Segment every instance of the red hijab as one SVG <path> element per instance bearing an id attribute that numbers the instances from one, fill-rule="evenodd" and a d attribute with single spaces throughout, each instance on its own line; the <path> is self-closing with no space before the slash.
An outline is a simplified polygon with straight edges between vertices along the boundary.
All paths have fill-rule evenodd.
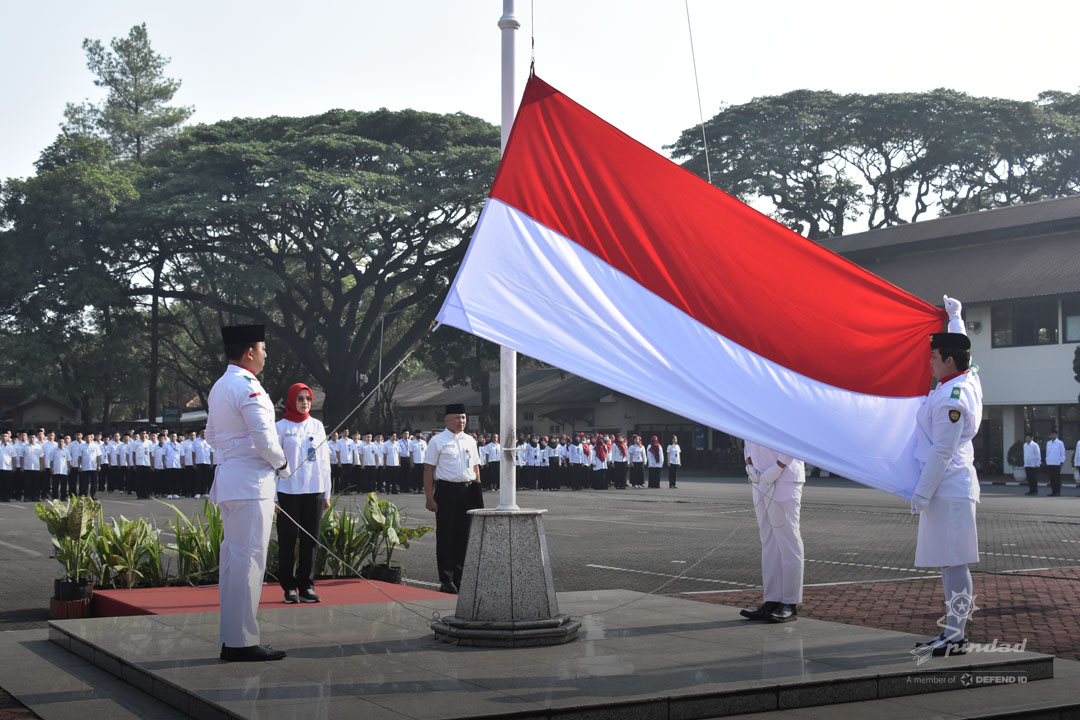
<path id="1" fill-rule="evenodd" d="M 309 387 L 302 383 L 296 383 L 289 388 L 287 398 L 286 407 L 286 411 L 283 419 L 298 423 L 301 423 L 309 419 L 310 415 L 306 413 L 301 413 L 297 410 L 296 402 L 301 392 L 305 390 L 310 394 L 313 400 L 313 393 Z"/>
<path id="2" fill-rule="evenodd" d="M 652 454 L 657 462 L 661 462 L 663 450 L 658 440 L 658 436 L 652 436 L 649 450 Z"/>

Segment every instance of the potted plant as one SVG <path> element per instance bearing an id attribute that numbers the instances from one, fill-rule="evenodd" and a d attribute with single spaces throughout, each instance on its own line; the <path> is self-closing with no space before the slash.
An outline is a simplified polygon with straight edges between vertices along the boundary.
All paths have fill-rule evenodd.
<path id="1" fill-rule="evenodd" d="M 54 582 L 54 595 L 50 604 L 50 613 L 52 618 L 87 617 L 93 587 L 90 578 L 92 562 L 94 520 L 101 511 L 101 503 L 89 497 L 73 497 L 67 501 L 56 500 L 35 504 L 35 513 L 46 525 L 50 533 L 56 560 L 64 567 L 64 576 Z"/>
<path id="2" fill-rule="evenodd" d="M 1007 453 L 1007 462 L 1012 467 L 1014 479 L 1020 482 L 1026 482 L 1026 473 L 1024 467 L 1024 462 L 1023 441 L 1016 441 L 1009 449 Z"/>
<path id="3" fill-rule="evenodd" d="M 407 549 L 411 540 L 422 537 L 434 528 L 422 525 L 414 528 L 404 527 L 402 515 L 397 507 L 391 501 L 379 499 L 375 492 L 368 495 L 363 515 L 364 527 L 368 534 L 371 551 L 372 563 L 363 567 L 363 576 L 370 579 L 398 584 L 402 584 L 404 567 L 400 564 L 392 561 L 393 551 L 398 548 Z"/>

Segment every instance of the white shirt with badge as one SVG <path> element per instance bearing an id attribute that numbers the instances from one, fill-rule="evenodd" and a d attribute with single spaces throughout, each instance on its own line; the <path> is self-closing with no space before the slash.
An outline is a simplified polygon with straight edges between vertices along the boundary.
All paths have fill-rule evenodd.
<path id="1" fill-rule="evenodd" d="M 424 458 L 426 454 L 428 443 L 421 438 L 413 438 L 410 443 L 410 453 L 413 464 L 418 465 L 423 464 Z"/>
<path id="2" fill-rule="evenodd" d="M 666 449 L 668 457 L 668 465 L 681 465 L 681 447 L 677 444 L 669 444 Z"/>
<path id="3" fill-rule="evenodd" d="M 914 493 L 927 498 L 936 497 L 980 500 L 980 486 L 974 467 L 974 451 L 972 442 L 981 424 L 983 406 L 981 382 L 975 372 L 967 371 L 939 384 L 927 397 L 920 407 L 916 417 L 916 439 L 915 458 L 921 466 L 920 478 Z"/>
<path id="4" fill-rule="evenodd" d="M 400 467 L 400 456 L 398 450 L 398 441 L 387 440 L 384 444 L 383 453 L 383 465 L 387 467 Z"/>
<path id="5" fill-rule="evenodd" d="M 479 454 L 475 439 L 466 433 L 453 434 L 447 429 L 432 438 L 428 445 L 424 459 L 425 464 L 434 466 L 433 476 L 436 481 L 461 482 L 476 481 L 475 467 L 479 465 Z"/>
<path id="6" fill-rule="evenodd" d="M 315 418 L 310 417 L 301 423 L 285 419 L 279 420 L 276 425 L 279 441 L 289 464 L 291 475 L 277 480 L 277 493 L 296 494 L 309 494 L 320 493 L 329 501 L 331 490 L 330 465 L 330 450 L 326 438 L 323 423 Z"/>

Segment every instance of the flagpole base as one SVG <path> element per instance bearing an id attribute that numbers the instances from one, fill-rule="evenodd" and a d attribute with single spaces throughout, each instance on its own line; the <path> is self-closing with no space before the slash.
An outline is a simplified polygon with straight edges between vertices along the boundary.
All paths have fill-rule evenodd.
<path id="1" fill-rule="evenodd" d="M 470 510 L 471 522 L 469 542 L 455 614 L 435 621 L 430 625 L 437 639 L 462 645 L 493 647 L 513 647 L 562 644 L 575 639 L 580 623 L 559 612 L 541 516 L 546 510 L 482 510 Z"/>

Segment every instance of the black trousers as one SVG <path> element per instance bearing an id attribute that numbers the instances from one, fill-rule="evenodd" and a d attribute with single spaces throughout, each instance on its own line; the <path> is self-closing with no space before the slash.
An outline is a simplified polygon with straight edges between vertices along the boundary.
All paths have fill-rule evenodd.
<path id="1" fill-rule="evenodd" d="M 584 485 L 587 471 L 586 466 L 583 464 L 577 463 L 570 466 L 570 489 L 576 491 L 581 490 Z"/>
<path id="2" fill-rule="evenodd" d="M 142 499 L 148 499 L 150 496 L 150 490 L 151 468 L 148 466 L 135 466 L 133 469 L 135 473 L 135 480 L 134 482 L 137 498 Z"/>
<path id="3" fill-rule="evenodd" d="M 1025 466 L 1026 477 L 1029 489 L 1029 493 L 1034 494 L 1037 492 L 1038 473 L 1039 469 L 1036 467 L 1029 467 Z"/>
<path id="4" fill-rule="evenodd" d="M 322 493 L 298 494 L 279 493 L 277 502 L 285 513 L 295 519 L 296 523 L 284 514 L 277 515 L 277 532 L 279 543 L 279 583 L 284 590 L 306 590 L 314 587 L 314 567 L 318 546 L 311 536 L 318 538 L 322 513 L 323 497 Z M 299 539 L 299 554 L 296 547 Z M 297 524 L 306 532 L 301 531 Z"/>
<path id="5" fill-rule="evenodd" d="M 628 464 L 625 460 L 618 462 L 614 462 L 612 467 L 609 471 L 613 484 L 616 489 L 625 489 L 627 484 L 627 470 Z"/>
<path id="6" fill-rule="evenodd" d="M 365 494 L 375 492 L 377 488 L 377 467 L 373 465 L 369 466 L 361 466 L 360 471 L 360 477 L 359 486 L 360 492 Z"/>
<path id="7" fill-rule="evenodd" d="M 669 464 L 668 469 L 668 477 L 669 487 L 673 488 L 676 487 L 676 482 L 679 465 L 675 464 Z"/>
<path id="8" fill-rule="evenodd" d="M 0 470 L 0 502 L 7 502 L 11 501 L 12 479 L 13 472 L 9 470 Z"/>
<path id="9" fill-rule="evenodd" d="M 203 464 L 195 464 L 197 480 L 196 493 L 204 495 L 208 495 L 212 485 L 214 476 L 214 465 L 207 463 Z"/>
<path id="10" fill-rule="evenodd" d="M 495 490 L 499 489 L 501 480 L 501 461 L 496 461 L 490 462 L 484 467 L 487 473 L 488 479 L 486 483 L 487 488 L 491 490 Z"/>
<path id="11" fill-rule="evenodd" d="M 659 488 L 660 486 L 661 467 L 650 467 L 648 470 L 649 475 L 648 488 Z"/>
<path id="12" fill-rule="evenodd" d="M 644 462 L 636 462 L 631 464 L 630 475 L 630 484 L 635 487 L 644 485 Z"/>
<path id="13" fill-rule="evenodd" d="M 331 480 L 332 494 L 337 494 L 341 492 L 341 465 L 332 462 L 331 467 Z"/>
<path id="14" fill-rule="evenodd" d="M 74 488 L 69 489 L 69 474 L 53 474 L 51 477 L 51 494 L 54 499 L 66 499 Z"/>
<path id="15" fill-rule="evenodd" d="M 1052 494 L 1056 495 L 1060 494 L 1061 486 L 1060 477 L 1061 465 L 1047 465 L 1047 470 Z"/>
<path id="16" fill-rule="evenodd" d="M 78 481 L 79 486 L 78 493 L 81 496 L 89 496 L 96 499 L 98 480 L 98 470 L 91 470 L 89 471 L 80 471 Z"/>
<path id="17" fill-rule="evenodd" d="M 436 512 L 436 554 L 440 584 L 453 584 L 455 588 L 459 587 L 468 545 L 471 518 L 468 514 L 469 510 L 483 507 L 482 490 L 478 482 L 456 483 L 436 481 L 433 496 L 438 508 Z"/>

